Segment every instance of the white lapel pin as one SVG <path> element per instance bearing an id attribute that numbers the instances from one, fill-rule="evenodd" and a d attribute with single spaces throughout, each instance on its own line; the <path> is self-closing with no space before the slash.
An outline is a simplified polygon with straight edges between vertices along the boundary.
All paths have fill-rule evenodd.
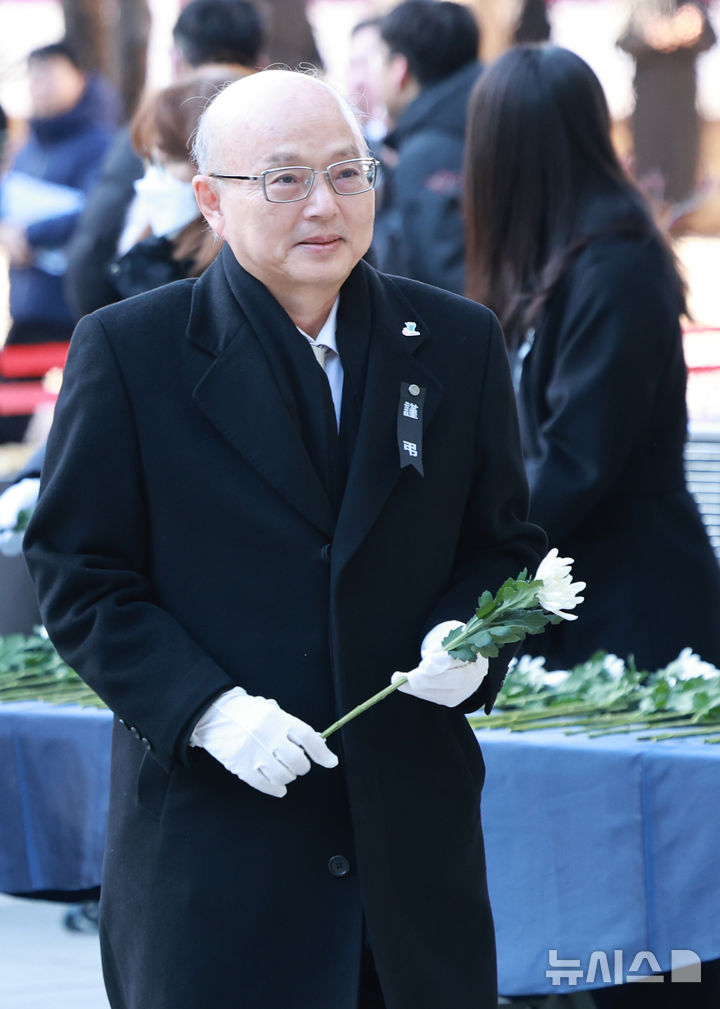
<path id="1" fill-rule="evenodd" d="M 402 331 L 402 335 L 409 337 L 416 337 L 421 335 L 416 327 L 417 323 L 413 321 L 405 321 L 404 327 Z"/>

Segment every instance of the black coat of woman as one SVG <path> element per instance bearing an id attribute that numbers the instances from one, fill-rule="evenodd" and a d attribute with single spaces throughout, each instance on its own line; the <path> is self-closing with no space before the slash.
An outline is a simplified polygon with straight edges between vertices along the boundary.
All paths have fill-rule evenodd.
<path id="1" fill-rule="evenodd" d="M 686 378 L 680 323 L 685 297 L 671 252 L 653 224 L 641 197 L 624 175 L 611 146 L 606 102 L 597 78 L 579 56 L 554 46 L 523 46 L 508 53 L 486 72 L 471 99 L 468 149 L 469 261 L 476 290 L 500 314 L 513 354 L 525 459 L 531 491 L 531 518 L 546 530 L 550 544 L 575 560 L 574 575 L 587 583 L 579 618 L 528 641 L 528 650 L 545 656 L 547 668 L 569 668 L 601 649 L 634 659 L 642 670 L 662 668 L 687 646 L 720 667 L 720 570 L 684 476 L 683 453 L 687 427 Z"/>
<path id="2" fill-rule="evenodd" d="M 632 654 L 641 668 L 653 670 L 668 664 L 688 644 L 705 659 L 720 666 L 720 576 L 698 510 L 684 480 L 683 453 L 686 429 L 685 391 L 686 377 L 676 295 L 660 248 L 650 240 L 621 236 L 598 237 L 580 253 L 559 282 L 536 327 L 533 344 L 521 366 L 518 396 L 525 455 L 532 496 L 531 515 L 562 553 L 575 558 L 575 575 L 588 583 L 578 621 L 551 629 L 536 646 L 554 668 L 565 668 L 604 648 L 624 658 Z"/>

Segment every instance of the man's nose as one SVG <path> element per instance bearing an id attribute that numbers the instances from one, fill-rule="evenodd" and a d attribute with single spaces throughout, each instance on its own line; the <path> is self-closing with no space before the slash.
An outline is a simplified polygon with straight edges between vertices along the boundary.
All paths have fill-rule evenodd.
<path id="1" fill-rule="evenodd" d="M 330 182 L 329 176 L 327 172 L 323 172 L 316 175 L 311 191 L 305 201 L 307 210 L 313 213 L 324 213 L 333 212 L 337 206 L 337 196 Z"/>

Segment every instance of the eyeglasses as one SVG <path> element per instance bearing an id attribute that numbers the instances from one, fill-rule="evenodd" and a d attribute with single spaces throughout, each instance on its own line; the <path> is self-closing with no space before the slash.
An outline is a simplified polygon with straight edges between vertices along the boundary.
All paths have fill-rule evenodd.
<path id="1" fill-rule="evenodd" d="M 379 162 L 374 158 L 348 159 L 334 164 L 323 170 L 315 170 L 305 166 L 292 166 L 266 170 L 255 176 L 229 175 L 214 173 L 209 173 L 211 177 L 223 180 L 261 181 L 265 198 L 270 202 L 283 203 L 299 201 L 309 197 L 317 175 L 326 175 L 334 191 L 339 195 L 357 195 L 373 189 L 375 184 Z"/>

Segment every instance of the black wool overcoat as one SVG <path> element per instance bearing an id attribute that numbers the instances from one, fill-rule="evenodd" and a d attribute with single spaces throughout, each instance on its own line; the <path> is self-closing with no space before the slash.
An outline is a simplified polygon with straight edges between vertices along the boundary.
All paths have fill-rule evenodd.
<path id="1" fill-rule="evenodd" d="M 470 617 L 480 591 L 536 564 L 545 539 L 526 519 L 527 492 L 509 372 L 499 325 L 489 311 L 462 298 L 357 265 L 368 291 L 369 354 L 356 445 L 339 514 L 335 517 L 246 316 L 234 259 L 226 247 L 201 279 L 176 283 L 87 316 L 75 332 L 47 453 L 41 497 L 25 542 L 46 625 L 59 651 L 115 710 L 111 800 L 102 892 L 101 931 L 105 977 L 114 1009 L 355 1009 L 363 930 L 367 928 L 389 1009 L 495 1009 L 495 958 L 480 819 L 482 756 L 463 713 L 396 693 L 329 740 L 341 757 L 338 769 L 314 767 L 279 800 L 254 791 L 204 752 L 186 745 L 193 725 L 212 698 L 235 683 L 269 698 L 319 729 L 387 684 L 393 671 L 414 667 L 423 634 L 441 619 Z M 396 427 L 402 382 L 425 389 L 423 477 L 411 466 L 401 469 Z M 498 664 L 465 709 L 492 703 L 503 673 Z M 418 335 L 403 336 L 408 320 Z"/>
<path id="2" fill-rule="evenodd" d="M 521 369 L 518 400 L 531 496 L 531 518 L 545 528 L 551 545 L 575 559 L 574 576 L 588 583 L 577 621 L 550 628 L 541 638 L 529 639 L 527 649 L 546 656 L 548 668 L 563 669 L 585 660 L 601 648 L 625 658 L 632 654 L 641 669 L 652 671 L 668 664 L 688 645 L 708 661 L 720 666 L 720 572 L 696 505 L 686 486 L 683 455 L 687 427 L 686 378 L 676 285 L 658 245 L 651 239 L 607 236 L 595 239 L 578 255 L 549 300 Z"/>

